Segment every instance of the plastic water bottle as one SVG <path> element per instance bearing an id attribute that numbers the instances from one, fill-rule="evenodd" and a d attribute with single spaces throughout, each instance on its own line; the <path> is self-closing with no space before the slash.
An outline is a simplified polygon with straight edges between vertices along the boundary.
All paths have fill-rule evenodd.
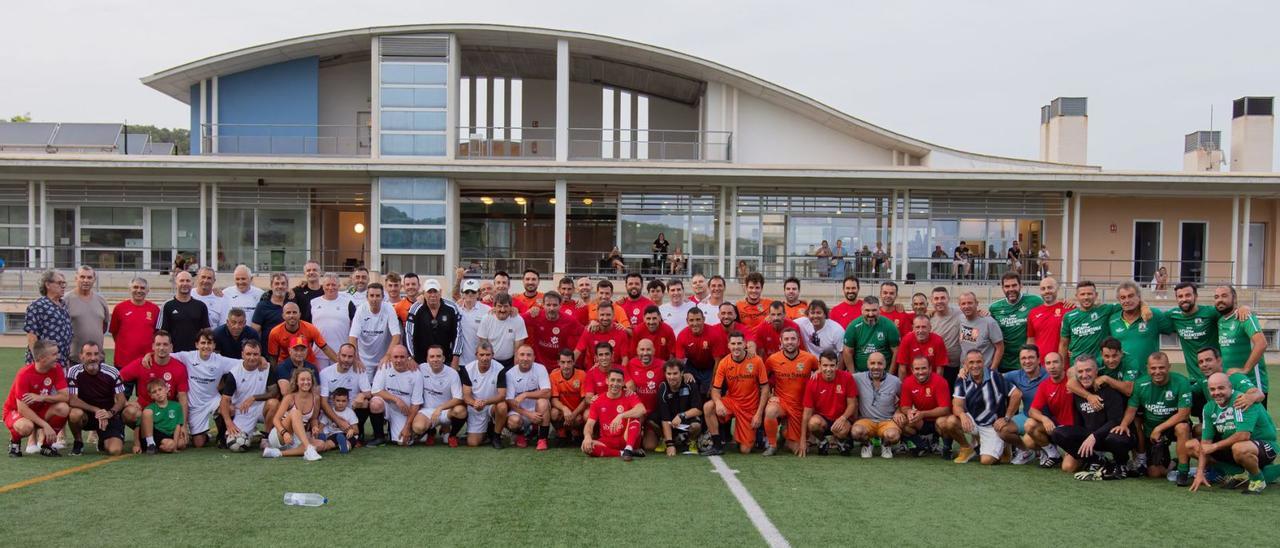
<path id="1" fill-rule="evenodd" d="M 283 501 L 285 505 L 294 506 L 299 506 L 316 507 L 321 506 L 327 503 L 328 499 L 319 494 L 311 493 L 296 493 L 288 492 L 284 494 Z"/>

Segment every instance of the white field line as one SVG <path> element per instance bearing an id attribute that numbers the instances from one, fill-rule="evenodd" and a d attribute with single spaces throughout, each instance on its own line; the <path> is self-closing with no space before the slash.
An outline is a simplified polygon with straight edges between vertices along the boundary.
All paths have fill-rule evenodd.
<path id="1" fill-rule="evenodd" d="M 771 548 L 790 548 L 790 544 L 769 519 L 763 510 L 745 487 L 736 477 L 736 471 L 728 467 L 722 458 L 718 456 L 713 456 L 708 459 L 714 464 L 715 472 L 720 475 L 726 484 L 766 542 Z"/>

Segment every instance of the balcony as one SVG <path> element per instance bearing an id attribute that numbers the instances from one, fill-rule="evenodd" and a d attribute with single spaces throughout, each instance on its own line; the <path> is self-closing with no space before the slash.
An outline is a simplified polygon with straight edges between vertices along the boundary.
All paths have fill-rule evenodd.
<path id="1" fill-rule="evenodd" d="M 203 124 L 201 130 L 201 150 L 203 154 L 238 155 L 367 157 L 371 154 L 371 130 L 369 126 L 342 125 L 240 124 Z"/>
<path id="2" fill-rule="evenodd" d="M 729 162 L 732 158 L 732 131 L 606 129 L 600 128 L 569 128 L 568 159 L 576 161 L 654 161 Z M 509 158 L 554 160 L 556 156 L 555 128 L 539 127 L 480 127 L 471 126 L 458 128 L 457 159 L 505 159 Z"/>

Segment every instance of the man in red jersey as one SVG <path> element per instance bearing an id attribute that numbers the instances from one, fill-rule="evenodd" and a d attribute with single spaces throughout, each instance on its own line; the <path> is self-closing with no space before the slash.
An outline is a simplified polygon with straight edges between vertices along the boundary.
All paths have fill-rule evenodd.
<path id="1" fill-rule="evenodd" d="M 591 306 L 593 297 L 592 292 L 592 286 L 590 278 L 583 276 L 574 280 L 575 299 L 571 301 L 575 309 L 573 316 L 580 323 L 585 327 L 591 322 L 590 316 L 593 309 Z M 567 300 L 566 305 L 570 303 Z"/>
<path id="2" fill-rule="evenodd" d="M 585 399 L 589 402 L 593 401 L 597 396 L 606 392 L 608 372 L 615 367 L 613 347 L 605 342 L 599 342 L 591 349 L 594 357 L 593 366 L 586 371 L 584 385 L 582 390 Z"/>
<path id="3" fill-rule="evenodd" d="M 839 369 L 839 358 L 833 351 L 827 350 L 819 358 L 818 374 L 810 377 L 806 384 L 804 392 L 802 422 L 805 426 L 797 447 L 797 457 L 804 457 L 807 453 L 809 435 L 818 438 L 818 451 L 821 456 L 829 453 L 828 436 L 834 437 L 843 455 L 849 455 L 852 445 L 848 440 L 854 417 L 858 409 L 856 384 L 848 371 Z"/>
<path id="4" fill-rule="evenodd" d="M 880 316 L 891 321 L 901 336 L 912 330 L 911 320 L 914 315 L 914 312 L 904 311 L 896 304 L 899 288 L 895 282 L 885 281 L 880 286 Z"/>
<path id="5" fill-rule="evenodd" d="M 1044 303 L 1029 310 L 1026 327 L 1027 331 L 1027 339 L 1039 348 L 1043 360 L 1051 353 L 1056 353 L 1059 347 L 1060 333 L 1063 319 L 1068 312 L 1075 307 L 1058 299 L 1058 284 L 1054 278 L 1046 277 L 1039 282 L 1040 294 Z"/>
<path id="6" fill-rule="evenodd" d="M 574 300 L 574 281 L 568 277 L 562 277 L 557 284 L 557 293 L 560 297 L 560 315 L 571 318 L 577 321 L 577 304 Z"/>
<path id="7" fill-rule="evenodd" d="M 659 385 L 664 382 L 663 363 L 655 359 L 653 341 L 643 340 L 637 346 L 636 351 L 637 357 L 630 359 L 624 370 L 625 376 L 626 392 L 637 395 L 648 412 L 648 418 L 644 425 L 643 446 L 646 451 L 656 448 L 661 427 L 661 422 L 657 414 L 657 394 Z"/>
<path id="8" fill-rule="evenodd" d="M 180 403 L 184 417 L 189 416 L 188 387 L 188 377 L 186 365 L 170 355 L 173 348 L 170 335 L 166 331 L 157 330 L 153 337 L 152 352 L 137 359 L 121 369 L 121 381 L 132 382 L 139 388 L 137 401 L 128 403 L 122 414 L 125 424 L 135 427 L 135 443 L 132 451 L 139 454 L 142 449 L 141 441 L 142 437 L 137 433 L 143 409 L 152 402 L 150 395 L 144 388 L 152 379 L 159 379 L 165 382 L 169 399 Z M 149 355 L 151 366 L 144 367 L 143 362 Z"/>
<path id="9" fill-rule="evenodd" d="M 936 427 L 937 419 L 951 414 L 950 388 L 941 374 L 937 372 L 931 360 L 926 356 L 917 356 L 912 359 L 910 374 L 904 377 L 899 400 L 899 410 L 892 419 L 897 423 L 904 434 L 904 439 L 912 442 L 915 446 L 914 455 L 918 457 L 928 454 L 938 434 Z"/>
<path id="10" fill-rule="evenodd" d="M 21 444 L 22 438 L 35 435 L 38 429 L 44 435 L 39 454 L 49 457 L 58 457 L 62 455 L 51 445 L 57 440 L 70 412 L 68 386 L 64 371 L 57 363 L 60 357 L 58 345 L 50 340 L 40 339 L 33 344 L 32 350 L 34 361 L 20 368 L 11 386 L 3 407 L 4 422 L 10 434 L 9 457 L 22 457 Z"/>
<path id="11" fill-rule="evenodd" d="M 748 343 L 748 353 L 765 359 L 781 350 L 781 332 L 785 329 L 794 329 L 798 331 L 798 327 L 794 322 L 787 318 L 784 304 L 780 301 L 773 301 L 770 305 L 767 320 L 759 323 L 751 333 Z"/>
<path id="12" fill-rule="evenodd" d="M 545 306 L 540 310 L 534 309 L 523 315 L 529 343 L 533 346 L 537 363 L 542 364 L 549 372 L 557 366 L 560 351 L 564 349 L 575 349 L 584 329 L 578 322 L 562 313 L 561 296 L 554 292 L 549 292 L 541 298 Z"/>
<path id="13" fill-rule="evenodd" d="M 641 341 L 649 341 L 653 343 L 654 351 L 654 359 L 660 362 L 664 362 L 675 353 L 676 335 L 673 329 L 662 320 L 660 307 L 656 306 L 651 306 L 644 311 L 642 323 L 633 332 L 631 338 L 632 345 L 631 354 L 635 356 L 635 350 Z"/>
<path id="14" fill-rule="evenodd" d="M 768 313 L 772 301 L 762 297 L 764 278 L 759 272 L 752 272 L 745 277 L 745 297 L 737 302 L 739 320 L 748 330 L 753 329 L 759 324 L 764 321 Z"/>
<path id="15" fill-rule="evenodd" d="M 943 367 L 949 365 L 949 359 L 947 349 L 940 335 L 932 332 L 931 322 L 928 316 L 918 315 L 912 319 L 912 331 L 904 337 L 894 355 L 894 359 L 897 366 L 895 375 L 902 379 L 908 378 L 912 373 L 912 364 L 917 357 L 923 357 L 927 359 L 934 372 L 941 374 Z"/>
<path id="16" fill-rule="evenodd" d="M 735 331 L 729 335 L 730 355 L 719 362 L 714 375 L 710 401 L 704 408 L 713 443 L 717 449 L 723 450 L 724 442 L 720 432 L 721 425 L 727 426 L 729 422 L 733 421 L 733 435 L 742 454 L 749 454 L 755 442 L 756 431 L 763 423 L 764 408 L 769 398 L 769 386 L 767 374 L 763 361 L 757 356 L 748 356 L 744 334 Z"/>
<path id="17" fill-rule="evenodd" d="M 626 321 L 622 323 L 636 330 L 642 321 L 646 310 L 651 306 L 658 306 L 650 299 L 642 295 L 644 283 L 643 278 L 640 274 L 633 272 L 626 275 L 625 284 L 626 295 L 616 303 L 622 308 Z"/>
<path id="18" fill-rule="evenodd" d="M 641 433 L 641 419 L 647 411 L 636 394 L 624 394 L 625 374 L 620 369 L 610 369 L 607 378 L 607 391 L 591 403 L 584 429 L 584 438 L 581 448 L 584 453 L 593 457 L 620 457 L 625 461 L 630 461 L 634 457 L 644 457 L 644 451 L 635 448 Z M 594 435 L 598 424 L 600 435 L 598 440 Z"/>
<path id="19" fill-rule="evenodd" d="M 863 304 L 858 298 L 860 283 L 856 276 L 847 275 L 842 282 L 842 292 L 843 300 L 831 309 L 829 319 L 838 323 L 842 328 L 847 328 L 850 323 L 862 315 Z"/>
<path id="20" fill-rule="evenodd" d="M 630 338 L 627 332 L 613 321 L 613 308 L 608 306 L 601 306 L 597 311 L 597 318 L 600 331 L 594 331 L 588 330 L 580 336 L 575 352 L 575 356 L 579 363 L 586 363 L 582 356 L 601 343 L 608 344 L 612 350 L 612 365 L 616 367 L 624 364 L 629 356 L 630 346 Z"/>
<path id="21" fill-rule="evenodd" d="M 676 337 L 675 358 L 682 361 L 684 374 L 691 375 L 695 381 L 704 400 L 709 396 L 710 386 L 716 363 L 728 354 L 727 339 L 722 336 L 718 330 L 714 330 L 705 324 L 705 317 L 701 309 L 695 308 L 687 312 L 687 327 Z"/>
<path id="22" fill-rule="evenodd" d="M 116 305 L 112 311 L 109 330 L 115 342 L 114 362 L 118 369 L 135 360 L 150 350 L 160 311 L 159 307 L 147 300 L 149 291 L 147 279 L 138 276 L 130 282 L 130 299 Z"/>
<path id="23" fill-rule="evenodd" d="M 1040 382 L 1028 411 L 1028 419 L 1025 426 L 1026 432 L 1022 439 L 1028 450 L 1041 450 L 1040 468 L 1052 468 L 1060 466 L 1063 459 L 1050 437 L 1050 433 L 1060 426 L 1071 426 L 1075 424 L 1075 415 L 1073 395 L 1068 388 L 1068 379 L 1062 357 L 1056 352 L 1049 352 L 1043 359 L 1043 366 L 1049 376 Z"/>
<path id="24" fill-rule="evenodd" d="M 787 446 L 793 453 L 797 452 L 804 427 L 802 423 L 804 391 L 807 381 L 818 368 L 818 359 L 801 348 L 799 330 L 787 326 L 781 333 L 780 350 L 768 356 L 765 362 L 772 395 L 765 409 L 764 429 L 766 446 L 763 456 L 771 456 L 777 452 L 776 442 L 780 418 L 788 421 L 785 435 Z"/>

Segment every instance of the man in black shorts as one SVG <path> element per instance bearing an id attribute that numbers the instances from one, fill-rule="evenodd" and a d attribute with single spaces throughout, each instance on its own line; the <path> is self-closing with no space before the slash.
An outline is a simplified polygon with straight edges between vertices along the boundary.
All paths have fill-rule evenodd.
<path id="1" fill-rule="evenodd" d="M 696 439 L 705 428 L 702 413 L 703 401 L 697 383 L 693 381 L 686 381 L 682 366 L 678 359 L 671 358 L 664 365 L 665 382 L 660 385 L 658 393 L 658 410 L 651 418 L 661 423 L 668 456 L 676 456 L 678 447 L 682 448 L 687 447 L 691 439 Z"/>
<path id="2" fill-rule="evenodd" d="M 98 450 L 114 456 L 122 453 L 124 438 L 124 425 L 120 414 L 127 403 L 119 371 L 115 367 L 102 362 L 101 346 L 94 342 L 88 342 L 83 345 L 80 355 L 80 363 L 69 368 L 66 375 L 71 408 L 68 419 L 73 436 L 72 456 L 83 455 L 83 430 L 98 432 Z"/>

